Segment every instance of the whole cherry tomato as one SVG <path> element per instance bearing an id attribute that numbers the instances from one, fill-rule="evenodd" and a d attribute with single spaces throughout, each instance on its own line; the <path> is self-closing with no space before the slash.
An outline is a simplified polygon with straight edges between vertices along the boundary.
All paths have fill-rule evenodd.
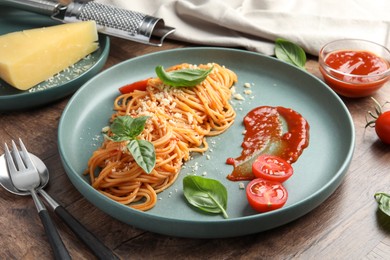
<path id="1" fill-rule="evenodd" d="M 255 210 L 259 212 L 265 212 L 277 209 L 282 207 L 286 203 L 288 196 L 287 190 L 283 186 L 280 182 L 265 180 L 260 178 L 256 178 L 249 183 L 246 188 L 246 193 L 248 201 L 251 207 Z"/>
<path id="2" fill-rule="evenodd" d="M 293 170 L 292 166 L 288 162 L 281 158 L 273 155 L 263 154 L 258 157 L 252 164 L 252 171 L 254 175 L 258 178 L 262 178 L 268 180 L 282 182 L 286 181 L 293 174 Z"/>
<path id="3" fill-rule="evenodd" d="M 390 111 L 382 112 L 376 120 L 375 125 L 375 130 L 378 136 L 381 141 L 387 144 L 390 144 Z"/>
<path id="4" fill-rule="evenodd" d="M 368 113 L 372 118 L 371 122 L 367 120 L 367 122 L 366 127 L 370 126 L 371 127 L 375 127 L 375 130 L 377 135 L 382 142 L 386 144 L 390 144 L 390 111 L 382 112 L 382 109 L 385 104 L 389 102 L 387 102 L 381 106 L 374 98 L 372 98 L 375 103 L 375 109 L 376 113 L 368 112 Z"/>

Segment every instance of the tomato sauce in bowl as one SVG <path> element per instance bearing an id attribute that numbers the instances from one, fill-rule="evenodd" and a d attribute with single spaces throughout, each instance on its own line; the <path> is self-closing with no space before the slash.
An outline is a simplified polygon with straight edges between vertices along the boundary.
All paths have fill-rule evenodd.
<path id="1" fill-rule="evenodd" d="M 321 50 L 319 56 L 320 69 L 325 81 L 334 91 L 343 96 L 350 97 L 361 97 L 368 96 L 383 86 L 390 78 L 390 51 L 384 47 L 375 43 L 361 40 L 339 40 L 325 45 Z"/>

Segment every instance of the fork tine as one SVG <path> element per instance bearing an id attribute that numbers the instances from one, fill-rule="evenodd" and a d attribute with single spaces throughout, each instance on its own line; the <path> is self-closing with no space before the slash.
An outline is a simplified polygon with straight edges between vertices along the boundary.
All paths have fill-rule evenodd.
<path id="1" fill-rule="evenodd" d="M 32 160 L 24 144 L 21 139 L 20 137 L 19 139 L 19 143 L 21 148 L 22 154 L 26 168 L 35 168 L 35 165 L 34 165 Z"/>
<path id="2" fill-rule="evenodd" d="M 17 148 L 15 143 L 12 139 L 12 153 L 16 162 L 17 166 L 20 172 L 20 170 L 25 170 L 26 168 L 20 155 L 18 148 Z"/>
<path id="3" fill-rule="evenodd" d="M 10 171 L 10 173 L 16 172 L 17 170 L 15 166 L 14 162 L 8 147 L 6 143 L 4 143 L 5 157 L 9 171 Z"/>

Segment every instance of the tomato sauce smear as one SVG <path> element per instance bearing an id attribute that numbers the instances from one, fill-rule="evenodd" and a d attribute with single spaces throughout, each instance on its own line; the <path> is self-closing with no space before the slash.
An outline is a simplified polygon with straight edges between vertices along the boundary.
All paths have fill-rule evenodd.
<path id="1" fill-rule="evenodd" d="M 252 172 L 252 164 L 260 154 L 270 154 L 278 156 L 290 163 L 295 162 L 309 143 L 309 124 L 300 114 L 290 108 L 265 106 L 261 106 L 250 111 L 244 118 L 244 125 L 246 130 L 243 143 L 241 145 L 243 149 L 240 156 L 236 158 L 227 158 L 226 163 L 234 166 L 233 172 L 226 177 L 231 181 L 247 180 L 251 180 L 255 178 Z"/>

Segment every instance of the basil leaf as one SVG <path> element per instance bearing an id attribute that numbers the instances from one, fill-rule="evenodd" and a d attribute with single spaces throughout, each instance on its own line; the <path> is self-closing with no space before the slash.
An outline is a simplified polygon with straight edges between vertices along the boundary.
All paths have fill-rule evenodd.
<path id="1" fill-rule="evenodd" d="M 289 41 L 279 38 L 275 41 L 275 54 L 277 58 L 284 61 L 292 64 L 303 69 L 305 69 L 306 57 L 305 51 L 299 46 Z"/>
<path id="2" fill-rule="evenodd" d="M 222 213 L 225 219 L 229 217 L 226 212 L 227 204 L 227 190 L 219 181 L 211 179 L 205 178 L 198 176 L 190 175 L 183 178 L 183 187 L 184 195 L 188 202 L 192 205 L 198 208 L 203 211 L 210 213 Z"/>
<path id="3" fill-rule="evenodd" d="M 138 165 L 147 173 L 151 172 L 155 166 L 156 161 L 156 157 L 154 145 L 152 143 L 145 140 L 137 140 L 136 137 L 141 134 L 145 127 L 146 121 L 149 117 L 147 116 L 142 116 L 135 118 L 128 116 L 119 116 L 115 118 L 111 125 L 110 129 L 113 134 L 110 139 L 115 142 L 130 141 L 126 146 L 128 150 L 131 154 Z"/>
<path id="4" fill-rule="evenodd" d="M 156 159 L 154 145 L 150 142 L 143 140 L 139 140 L 135 139 L 130 141 L 127 147 L 136 162 L 146 173 L 150 173 L 153 169 L 155 165 Z"/>
<path id="5" fill-rule="evenodd" d="M 209 69 L 186 69 L 178 70 L 167 72 L 164 69 L 161 65 L 155 68 L 156 73 L 159 78 L 167 85 L 175 87 L 189 87 L 194 86 L 204 81 L 209 74 L 213 70 L 213 66 Z"/>
<path id="6" fill-rule="evenodd" d="M 115 142 L 119 142 L 131 140 L 132 139 L 125 135 L 122 136 L 118 135 L 114 135 L 112 136 L 107 136 L 109 139 Z"/>
<path id="7" fill-rule="evenodd" d="M 138 136 L 144 129 L 144 128 L 146 121 L 149 117 L 147 116 L 143 116 L 135 118 L 134 118 L 130 116 L 118 116 L 117 119 L 116 117 L 110 127 L 111 131 L 114 135 L 114 136 L 110 138 L 115 141 L 121 141 L 130 140 Z"/>
<path id="8" fill-rule="evenodd" d="M 381 211 L 389 216 L 390 216 L 390 194 L 382 193 L 376 193 L 374 196 L 378 204 L 378 206 Z"/>

